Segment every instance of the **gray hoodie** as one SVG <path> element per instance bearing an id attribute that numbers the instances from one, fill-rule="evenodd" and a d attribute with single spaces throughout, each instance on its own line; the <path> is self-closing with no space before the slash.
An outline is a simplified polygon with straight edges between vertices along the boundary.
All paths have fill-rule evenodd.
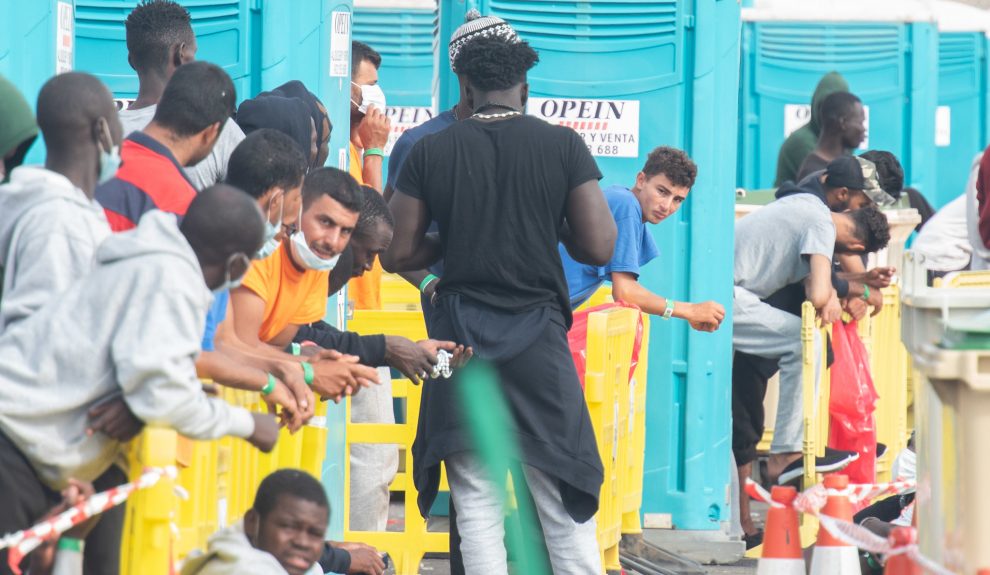
<path id="1" fill-rule="evenodd" d="M 286 571 L 274 556 L 253 546 L 245 534 L 242 520 L 236 524 L 217 532 L 209 538 L 207 552 L 203 554 L 187 559 L 181 570 L 181 575 L 286 575 Z M 305 575 L 323 575 L 323 571 L 315 564 Z"/>
<path id="2" fill-rule="evenodd" d="M 121 445 L 101 433 L 86 436 L 87 411 L 100 401 L 121 393 L 134 415 L 147 423 L 168 426 L 193 439 L 212 439 L 227 435 L 247 438 L 255 431 L 251 413 L 204 394 L 193 364 L 200 348 L 206 313 L 212 300 L 194 252 L 177 228 L 175 216 L 154 210 L 143 217 L 136 229 L 109 237 L 97 248 L 95 268 L 49 304 L 0 334 L 0 429 L 20 449 L 45 483 L 56 490 L 64 487 L 69 477 L 91 482 L 111 465 Z"/>
<path id="3" fill-rule="evenodd" d="M 32 314 L 89 272 L 97 246 L 111 233 L 102 208 L 62 175 L 39 166 L 22 166 L 13 170 L 9 183 L 0 187 L 0 268 L 4 268 L 0 309 L 0 333 L 13 324 Z"/>

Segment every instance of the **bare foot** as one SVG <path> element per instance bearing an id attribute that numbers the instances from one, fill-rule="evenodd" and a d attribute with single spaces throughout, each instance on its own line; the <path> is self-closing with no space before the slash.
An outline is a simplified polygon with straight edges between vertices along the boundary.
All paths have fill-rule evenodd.
<path id="1" fill-rule="evenodd" d="M 752 469 L 752 463 L 748 463 L 737 467 L 740 490 L 740 521 L 742 529 L 745 535 L 750 536 L 757 534 L 759 531 L 755 525 L 750 510 L 750 498 L 745 489 L 746 480 L 750 477 Z"/>
<path id="2" fill-rule="evenodd" d="M 788 453 L 772 453 L 769 457 L 767 467 L 768 480 L 771 485 L 775 485 L 782 472 L 792 463 L 802 458 L 803 454 L 800 452 L 792 452 Z"/>

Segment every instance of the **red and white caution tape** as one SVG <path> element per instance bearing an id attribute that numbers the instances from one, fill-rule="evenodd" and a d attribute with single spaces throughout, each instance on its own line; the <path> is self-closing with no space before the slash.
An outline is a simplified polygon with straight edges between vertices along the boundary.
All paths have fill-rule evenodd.
<path id="1" fill-rule="evenodd" d="M 9 567 L 16 573 L 20 573 L 18 566 L 23 559 L 44 542 L 55 538 L 77 525 L 124 502 L 133 492 L 154 486 L 162 477 L 177 478 L 177 469 L 173 466 L 163 467 L 147 468 L 142 476 L 136 481 L 124 484 L 94 495 L 58 515 L 43 521 L 28 529 L 0 537 L 0 549 L 9 548 L 8 559 Z"/>
<path id="2" fill-rule="evenodd" d="M 868 501 L 885 494 L 891 495 L 904 493 L 915 489 L 915 481 L 898 481 L 889 483 L 872 485 L 852 485 L 842 490 L 828 490 L 822 484 L 818 484 L 800 493 L 794 501 L 793 506 L 797 511 L 817 516 L 821 526 L 837 539 L 860 549 L 888 557 L 905 554 L 918 566 L 935 575 L 953 575 L 953 572 L 946 569 L 921 554 L 916 543 L 895 548 L 889 540 L 880 537 L 864 527 L 856 524 L 820 513 L 829 495 L 844 495 L 850 498 L 853 502 Z M 770 493 L 757 483 L 748 479 L 744 489 L 751 498 L 777 508 L 782 508 L 786 506 L 773 500 Z"/>
<path id="3" fill-rule="evenodd" d="M 893 495 L 908 492 L 915 488 L 915 481 L 896 481 L 891 483 L 875 484 L 853 484 L 842 490 L 828 490 L 820 483 L 813 486 L 798 494 L 793 506 L 800 512 L 817 514 L 825 504 L 829 495 L 845 495 L 854 503 L 871 500 L 882 495 Z M 756 482 L 748 479 L 744 488 L 751 498 L 768 504 L 775 507 L 783 507 L 782 505 L 773 501 L 770 494 Z"/>
<path id="4" fill-rule="evenodd" d="M 819 515 L 818 518 L 821 526 L 825 528 L 835 538 L 849 545 L 853 545 L 860 549 L 889 558 L 898 555 L 906 555 L 909 559 L 928 573 L 932 573 L 936 575 L 954 575 L 952 571 L 948 570 L 921 554 L 916 543 L 900 546 L 894 546 L 891 541 L 878 536 L 863 526 L 826 515 Z"/>

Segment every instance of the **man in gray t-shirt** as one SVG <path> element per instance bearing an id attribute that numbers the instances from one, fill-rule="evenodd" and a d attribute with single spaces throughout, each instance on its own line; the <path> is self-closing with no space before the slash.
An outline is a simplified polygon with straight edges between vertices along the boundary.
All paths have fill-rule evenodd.
<path id="1" fill-rule="evenodd" d="M 809 194 L 794 194 L 780 199 L 741 219 L 736 226 L 734 278 L 733 327 L 733 350 L 780 361 L 780 395 L 768 470 L 771 479 L 775 480 L 788 465 L 799 459 L 803 440 L 801 379 L 802 351 L 800 336 L 801 319 L 761 301 L 783 287 L 803 281 L 807 299 L 812 303 L 824 325 L 837 320 L 842 316 L 839 301 L 831 282 L 831 264 L 834 253 L 868 253 L 883 248 L 889 239 L 889 230 L 885 216 L 873 206 L 850 212 L 834 213 L 816 196 Z"/>
<path id="2" fill-rule="evenodd" d="M 139 85 L 137 97 L 128 108 L 120 110 L 119 115 L 122 124 L 124 137 L 135 131 L 143 130 L 152 120 L 166 84 L 179 66 L 194 61 L 198 46 L 188 10 L 179 4 L 172 2 L 149 2 L 137 6 L 128 16 L 125 21 L 128 62 L 138 75 Z M 228 160 L 233 151 L 246 135 L 232 119 L 227 119 L 209 156 L 196 164 L 186 168 L 185 173 L 198 192 L 225 179 Z"/>

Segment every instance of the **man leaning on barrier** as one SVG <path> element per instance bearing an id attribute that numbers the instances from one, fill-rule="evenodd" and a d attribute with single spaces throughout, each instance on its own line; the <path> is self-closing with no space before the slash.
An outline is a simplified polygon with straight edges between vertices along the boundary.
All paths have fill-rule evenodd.
<path id="1" fill-rule="evenodd" d="M 263 240 L 263 219 L 257 206 L 249 196 L 228 186 L 216 186 L 196 196 L 179 228 L 172 215 L 157 211 L 144 215 L 137 229 L 108 238 L 96 252 L 96 264 L 92 272 L 32 315 L 0 335 L 0 469 L 0 535 L 29 527 L 61 500 L 58 492 L 72 480 L 93 481 L 121 455 L 122 445 L 101 432 L 88 433 L 87 412 L 94 406 L 121 396 L 133 413 L 144 422 L 168 426 L 193 439 L 213 439 L 228 435 L 244 438 L 260 449 L 270 452 L 277 439 L 278 426 L 271 415 L 250 412 L 204 394 L 194 368 L 213 291 L 240 279 Z M 4 552 L 0 552 L 0 574 L 10 573 Z"/>

